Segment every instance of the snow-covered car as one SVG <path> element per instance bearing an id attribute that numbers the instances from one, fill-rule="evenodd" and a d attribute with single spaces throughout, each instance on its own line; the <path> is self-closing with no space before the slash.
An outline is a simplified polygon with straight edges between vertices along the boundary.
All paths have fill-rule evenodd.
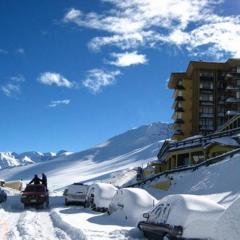
<path id="1" fill-rule="evenodd" d="M 157 204 L 158 200 L 151 195 L 146 191 L 146 190 L 138 188 L 121 188 L 123 189 L 118 189 L 113 198 L 109 206 L 108 213 L 110 214 L 114 213 L 119 216 L 118 217 L 126 219 L 134 224 L 139 223 L 137 222 L 144 218 L 142 218 L 142 214 L 150 209 Z"/>
<path id="2" fill-rule="evenodd" d="M 96 211 L 99 211 L 104 212 L 108 210 L 109 206 L 110 203 L 117 190 L 117 188 L 111 184 L 105 183 L 94 183 L 96 184 L 92 184 L 89 188 L 86 199 L 86 205 Z"/>
<path id="3" fill-rule="evenodd" d="M 210 239 L 213 233 L 213 226 L 214 226 L 225 209 L 224 207 L 212 201 L 205 197 L 201 196 L 193 195 L 178 194 L 167 196 L 160 200 L 154 208 L 147 212 L 143 214 L 143 217 L 147 219 L 144 221 L 139 221 L 138 228 L 143 231 L 145 236 L 150 239 Z"/>
<path id="4" fill-rule="evenodd" d="M 85 206 L 86 202 L 86 197 L 88 190 L 89 186 L 85 184 L 81 183 L 75 183 L 71 185 L 69 185 L 67 189 L 65 189 L 63 194 L 65 198 L 65 205 L 67 206 L 70 204 L 81 204 Z"/>
<path id="5" fill-rule="evenodd" d="M 3 202 L 5 202 L 7 200 L 7 196 L 6 192 L 2 189 L 0 187 L 0 203 Z"/>

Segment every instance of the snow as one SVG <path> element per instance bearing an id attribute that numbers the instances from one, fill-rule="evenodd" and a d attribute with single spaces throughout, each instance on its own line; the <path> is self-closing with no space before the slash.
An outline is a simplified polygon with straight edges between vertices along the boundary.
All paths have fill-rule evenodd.
<path id="1" fill-rule="evenodd" d="M 139 221 L 143 219 L 142 216 L 143 213 L 150 209 L 157 203 L 157 199 L 152 196 L 146 191 L 142 189 L 138 188 L 122 188 L 117 191 L 112 200 L 110 204 L 109 209 L 110 213 L 114 215 L 116 217 L 123 220 L 125 219 L 131 224 L 136 226 Z"/>
<path id="2" fill-rule="evenodd" d="M 91 194 L 94 194 L 94 202 L 97 208 L 108 208 L 111 201 L 117 190 L 118 189 L 111 184 L 105 183 L 95 183 L 90 186 L 87 194 L 87 198 L 90 197 Z"/>
<path id="3" fill-rule="evenodd" d="M 212 142 L 219 143 L 225 145 L 235 146 L 239 146 L 239 143 L 234 139 L 230 137 L 220 137 L 222 138 L 217 138 L 210 141 Z"/>
<path id="4" fill-rule="evenodd" d="M 214 235 L 214 239 L 221 240 L 225 240 L 229 239 L 234 240 L 239 240 L 240 232 L 239 220 L 240 218 L 240 198 L 238 198 L 227 208 L 220 218 L 216 224 L 215 229 Z"/>
<path id="5" fill-rule="evenodd" d="M 47 161 L 51 160 L 57 157 L 63 156 L 67 156 L 71 154 L 72 154 L 72 152 L 68 152 L 64 150 L 63 150 L 56 153 L 51 152 L 43 153 L 34 151 L 26 152 L 19 154 L 18 154 L 14 152 L 0 152 L 0 169 L 8 168 L 11 167 L 22 166 L 38 162 Z"/>
<path id="6" fill-rule="evenodd" d="M 203 196 L 178 194 L 180 195 L 171 195 L 167 196 L 160 200 L 156 208 L 160 205 L 165 205 L 170 204 L 170 210 L 168 218 L 166 223 L 175 226 L 183 226 L 183 237 L 188 238 L 209 238 L 213 235 L 212 230 L 214 225 L 217 221 L 226 208 L 214 202 Z M 155 219 L 151 219 L 153 222 L 158 223 L 162 221 L 158 217 L 156 213 Z"/>
<path id="7" fill-rule="evenodd" d="M 34 174 L 40 174 L 44 172 L 48 177 L 49 187 L 52 190 L 60 189 L 75 182 L 94 181 L 108 178 L 116 172 L 140 166 L 157 159 L 157 154 L 162 143 L 162 139 L 170 136 L 172 131 L 169 124 L 154 123 L 152 124 L 143 126 L 133 130 L 128 131 L 112 138 L 107 141 L 107 145 L 94 147 L 84 151 L 77 153 L 52 159 L 51 161 L 43 161 L 33 164 L 10 169 L 5 169 L 0 172 L 0 178 L 3 178 L 7 180 L 15 180 L 22 179 L 26 182 L 30 181 Z"/>
<path id="8" fill-rule="evenodd" d="M 136 228 L 136 224 L 141 218 L 143 212 L 149 211 L 155 201 L 170 194 L 181 194 L 184 198 L 176 207 L 179 211 L 190 210 L 194 212 L 193 216 L 186 215 L 170 220 L 173 221 L 179 220 L 181 224 L 190 223 L 190 230 L 200 234 L 198 229 L 193 226 L 193 222 L 186 222 L 191 218 L 201 219 L 205 215 L 207 221 L 211 219 L 210 215 L 219 216 L 219 212 L 214 210 L 220 206 L 222 212 L 217 221 L 212 220 L 216 225 L 208 225 L 213 228 L 213 240 L 232 239 L 239 239 L 238 221 L 239 217 L 239 205 L 240 189 L 239 185 L 240 179 L 239 171 L 240 167 L 239 154 L 216 164 L 207 167 L 203 166 L 195 171 L 187 171 L 164 176 L 152 183 L 147 183 L 144 187 L 147 192 L 142 189 L 132 189 L 126 188 L 122 189 L 127 197 L 120 199 L 120 197 L 115 200 L 115 205 L 119 205 L 116 211 L 110 216 L 106 213 L 98 213 L 86 208 L 74 206 L 64 207 L 64 198 L 62 194 L 63 189 L 74 182 L 84 182 L 105 185 L 102 181 L 113 183 L 117 186 L 125 186 L 136 177 L 135 167 L 143 166 L 149 162 L 155 160 L 163 139 L 171 135 L 170 125 L 156 124 L 148 125 L 128 131 L 89 149 L 78 153 L 68 154 L 64 152 L 61 156 L 53 159 L 17 167 L 0 170 L 0 178 L 13 181 L 21 179 L 26 183 L 36 174 L 47 173 L 50 195 L 50 209 L 38 211 L 31 209 L 24 210 L 20 202 L 18 190 L 4 189 L 8 194 L 8 201 L 0 205 L 0 239 L 15 240 L 32 240 L 59 239 L 63 240 L 78 239 L 117 239 L 144 239 L 142 233 Z M 174 178 L 168 191 L 157 190 L 151 186 L 170 177 Z M 182 194 L 190 194 L 195 195 L 189 204 L 179 204 L 187 201 Z M 203 232 L 210 234 L 210 228 L 199 225 Z M 4 157 L 17 158 L 15 153 L 4 154 Z"/>

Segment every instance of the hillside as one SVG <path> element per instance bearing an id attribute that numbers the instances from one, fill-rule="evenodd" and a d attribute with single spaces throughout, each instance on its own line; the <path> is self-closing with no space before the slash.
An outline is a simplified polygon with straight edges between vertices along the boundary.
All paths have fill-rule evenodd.
<path id="1" fill-rule="evenodd" d="M 0 152 L 0 169 L 8 168 L 11 167 L 22 166 L 39 162 L 51 160 L 57 157 L 64 156 L 71 154 L 71 152 L 68 152 L 63 150 L 56 153 L 51 152 L 43 153 L 34 151 L 24 152 L 20 154 L 19 154 L 15 152 Z"/>
<path id="2" fill-rule="evenodd" d="M 76 153 L 66 156 L 62 156 L 55 158 L 50 161 L 41 161 L 37 163 L 16 168 L 1 170 L 0 173 L 0 178 L 8 180 L 15 180 L 19 179 L 28 180 L 32 178 L 34 174 L 40 174 L 44 172 L 48 175 L 50 187 L 56 189 L 67 185 L 75 181 L 85 181 L 97 179 L 108 178 L 120 170 L 131 168 L 142 165 L 149 161 L 154 160 L 161 145 L 163 140 L 170 137 L 172 132 L 171 127 L 169 124 L 157 122 L 139 127 L 128 131 L 112 138 L 103 143 L 81 152 Z"/>

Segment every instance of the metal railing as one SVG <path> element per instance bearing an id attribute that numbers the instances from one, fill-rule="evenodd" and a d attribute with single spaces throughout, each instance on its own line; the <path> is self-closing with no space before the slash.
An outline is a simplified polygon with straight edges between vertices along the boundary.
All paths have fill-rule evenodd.
<path id="1" fill-rule="evenodd" d="M 169 142 L 165 141 L 160 150 L 158 154 L 158 159 L 162 159 L 166 152 L 167 152 L 171 149 L 182 147 L 185 147 L 186 145 L 197 144 L 203 144 L 210 140 L 223 137 L 235 135 L 234 134 L 240 133 L 240 127 L 238 128 L 232 129 L 220 132 L 218 132 L 204 136 L 191 139 L 182 140 L 182 141 L 173 142 Z"/>
<path id="2" fill-rule="evenodd" d="M 151 182 L 156 179 L 160 178 L 162 176 L 181 172 L 188 171 L 192 170 L 193 171 L 197 170 L 198 168 L 204 166 L 208 166 L 219 162 L 224 160 L 228 157 L 230 157 L 230 158 L 237 154 L 240 154 L 240 148 L 239 148 L 232 151 L 226 153 L 209 159 L 202 162 L 198 164 L 185 167 L 183 167 L 165 171 L 150 177 L 136 183 L 125 186 L 126 187 L 134 187 L 138 186 L 138 187 L 147 183 L 147 182 Z"/>

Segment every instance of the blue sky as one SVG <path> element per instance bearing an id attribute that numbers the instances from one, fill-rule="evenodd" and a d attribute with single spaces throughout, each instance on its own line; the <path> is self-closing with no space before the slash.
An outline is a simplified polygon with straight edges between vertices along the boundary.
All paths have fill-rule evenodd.
<path id="1" fill-rule="evenodd" d="M 0 5 L 0 27 L 1 31 L 0 44 L 0 128 L 1 135 L 0 151 L 15 151 L 19 152 L 31 150 L 44 151 L 56 151 L 62 149 L 77 151 L 84 149 L 131 128 L 155 121 L 171 122 L 172 91 L 166 89 L 166 82 L 171 72 L 185 70 L 190 60 L 224 61 L 229 57 L 240 57 L 240 3 L 236 0 L 221 1 L 217 0 L 154 0 L 90 0 L 71 0 L 13 1 L 1 0 Z"/>

